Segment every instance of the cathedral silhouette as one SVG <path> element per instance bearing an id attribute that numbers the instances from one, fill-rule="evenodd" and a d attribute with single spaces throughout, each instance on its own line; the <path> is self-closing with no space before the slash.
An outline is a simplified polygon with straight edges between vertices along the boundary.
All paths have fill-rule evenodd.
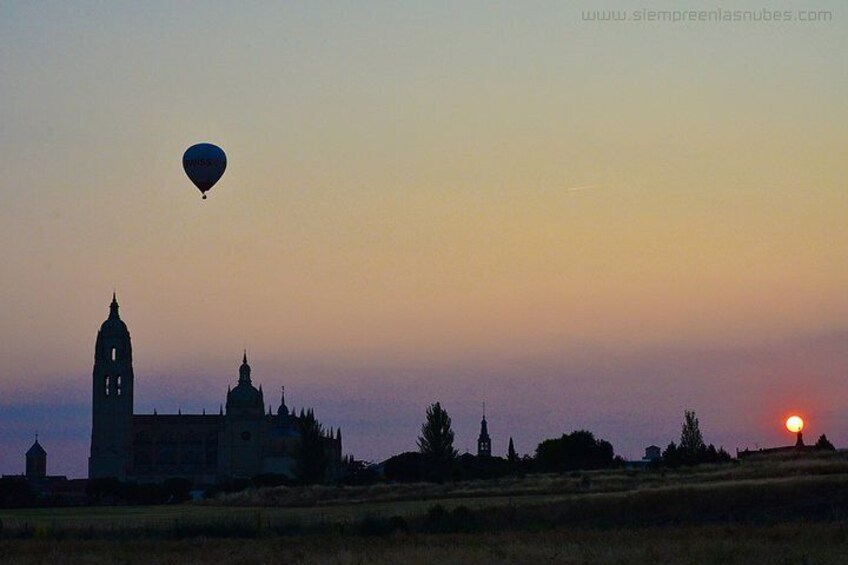
<path id="1" fill-rule="evenodd" d="M 301 444 L 301 422 L 312 413 L 298 415 L 286 408 L 284 390 L 275 415 L 269 406 L 265 414 L 263 390 L 252 385 L 250 365 L 244 352 L 237 385 L 227 391 L 226 406 L 217 414 L 138 415 L 133 413 L 134 383 L 130 332 L 119 314 L 119 306 L 114 293 L 108 318 L 101 326 L 96 339 L 92 386 L 92 424 L 89 479 L 113 477 L 123 481 L 156 482 L 175 477 L 188 479 L 196 485 L 208 485 L 224 481 L 270 473 L 294 477 L 297 470 L 296 456 Z M 331 477 L 340 470 L 342 457 L 341 430 L 331 430 L 320 438 L 327 464 L 326 474 Z"/>

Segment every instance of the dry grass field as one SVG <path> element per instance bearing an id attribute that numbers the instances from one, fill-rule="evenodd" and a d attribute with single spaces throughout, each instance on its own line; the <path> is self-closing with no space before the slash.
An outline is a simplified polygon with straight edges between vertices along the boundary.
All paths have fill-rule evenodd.
<path id="1" fill-rule="evenodd" d="M 0 510 L 0 563 L 393 563 L 843 563 L 848 552 L 848 460 L 842 453 L 814 456 L 753 459 L 731 465 L 670 470 L 610 471 L 538 476 L 461 483 L 289 488 L 277 487 L 241 492 L 198 503 L 150 507 L 106 507 Z"/>
<path id="2" fill-rule="evenodd" d="M 53 564 L 125 563 L 130 564 L 160 563 L 171 564 L 209 563 L 254 564 L 402 564 L 409 565 L 436 563 L 465 564 L 513 563 L 520 564 L 560 563 L 611 564 L 780 564 L 841 564 L 848 553 L 848 528 L 843 524 L 798 524 L 772 526 L 681 526 L 611 530 L 558 530 L 543 532 L 513 532 L 498 534 L 473 534 L 393 535 L 386 537 L 312 536 L 300 537 L 267 537 L 252 539 L 209 539 L 204 537 L 175 541 L 132 540 L 118 542 L 106 540 L 33 540 L 0 542 L 0 561 L 8 565 L 36 563 Z"/>
<path id="3" fill-rule="evenodd" d="M 803 477 L 848 475 L 848 454 L 825 452 L 824 453 L 775 456 L 764 458 L 751 457 L 743 463 L 649 470 L 612 470 L 536 475 L 454 483 L 382 484 L 354 487 L 319 486 L 294 488 L 276 487 L 248 490 L 219 496 L 202 504 L 247 507 L 317 506 L 356 503 L 391 502 L 406 500 L 435 500 L 498 497 L 525 497 L 624 492 L 666 487 L 697 486 L 753 481 L 765 481 Z"/>

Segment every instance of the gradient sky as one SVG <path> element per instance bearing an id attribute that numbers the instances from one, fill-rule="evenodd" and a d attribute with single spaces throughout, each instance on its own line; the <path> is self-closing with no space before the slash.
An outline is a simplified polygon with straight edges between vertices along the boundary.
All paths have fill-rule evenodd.
<path id="1" fill-rule="evenodd" d="M 733 449 L 792 443 L 781 422 L 793 411 L 805 416 L 808 441 L 825 432 L 837 446 L 848 446 L 848 12 L 843 2 L 740 2 L 732 9 L 830 10 L 831 20 L 819 22 L 655 23 L 583 21 L 584 9 L 730 8 L 720 3 L 510 2 L 250 2 L 3 2 L 0 13 L 0 473 L 19 473 L 36 429 L 48 454 L 48 473 L 86 475 L 94 339 L 115 288 L 135 346 L 136 413 L 217 410 L 247 348 L 255 377 L 276 409 L 279 386 L 286 385 L 289 406 L 312 406 L 326 426 L 342 426 L 346 452 L 371 461 L 413 448 L 427 404 L 440 400 L 453 418 L 459 451 L 474 450 L 484 400 L 495 454 L 503 454 L 512 435 L 519 453 L 532 453 L 540 440 L 584 427 L 609 440 L 624 457 L 641 458 L 644 446 L 677 440 L 685 408 L 697 411 L 707 441 Z M 228 154 L 228 171 L 206 202 L 183 175 L 182 151 L 200 140 L 219 144 Z"/>

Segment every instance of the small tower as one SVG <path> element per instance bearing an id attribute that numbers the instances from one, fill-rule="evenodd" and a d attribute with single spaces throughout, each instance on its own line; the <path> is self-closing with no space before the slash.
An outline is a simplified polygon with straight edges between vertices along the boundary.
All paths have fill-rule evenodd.
<path id="1" fill-rule="evenodd" d="M 483 417 L 481 423 L 481 427 L 480 434 L 477 441 L 477 457 L 491 457 L 491 441 L 487 429 L 487 423 L 485 413 L 485 402 L 483 408 Z"/>
<path id="2" fill-rule="evenodd" d="M 46 475 L 46 452 L 39 443 L 37 433 L 36 438 L 34 443 L 26 453 L 26 478 L 31 480 L 34 479 L 43 479 Z"/>
<path id="3" fill-rule="evenodd" d="M 114 477 L 124 481 L 128 473 L 131 460 L 131 443 L 133 408 L 133 384 L 132 351 L 130 334 L 126 325 L 119 316 L 119 307 L 114 292 L 108 317 L 102 324 L 96 338 L 92 386 L 92 420 L 91 449 L 89 461 L 89 478 L 99 478 Z"/>
<path id="4" fill-rule="evenodd" d="M 277 410 L 277 420 L 276 425 L 281 428 L 294 428 L 295 420 L 290 413 L 285 401 L 285 386 L 281 386 L 281 399 L 280 404 Z"/>

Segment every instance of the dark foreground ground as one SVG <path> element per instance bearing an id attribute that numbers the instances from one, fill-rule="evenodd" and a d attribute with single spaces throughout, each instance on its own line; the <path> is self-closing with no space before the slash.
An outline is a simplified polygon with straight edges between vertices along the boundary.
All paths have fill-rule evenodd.
<path id="1" fill-rule="evenodd" d="M 673 470 L 605 471 L 460 483 L 257 489 L 198 503 L 167 506 L 132 506 L 14 509 L 0 509 L 0 565 L 27 563 L 200 563 L 385 564 L 452 563 L 727 564 L 848 564 L 848 453 L 835 453 L 826 456 L 752 460 L 730 465 Z"/>
<path id="2" fill-rule="evenodd" d="M 691 526 L 614 530 L 558 530 L 542 532 L 514 532 L 495 534 L 394 534 L 383 537 L 319 536 L 240 539 L 218 539 L 198 538 L 175 541 L 41 540 L 0 541 L 0 562 L 7 564 L 139 563 L 328 564 L 389 564 L 460 563 L 477 564 L 500 563 L 566 563 L 609 564 L 701 563 L 716 564 L 839 564 L 848 561 L 848 524 L 796 524 L 770 526 Z"/>

